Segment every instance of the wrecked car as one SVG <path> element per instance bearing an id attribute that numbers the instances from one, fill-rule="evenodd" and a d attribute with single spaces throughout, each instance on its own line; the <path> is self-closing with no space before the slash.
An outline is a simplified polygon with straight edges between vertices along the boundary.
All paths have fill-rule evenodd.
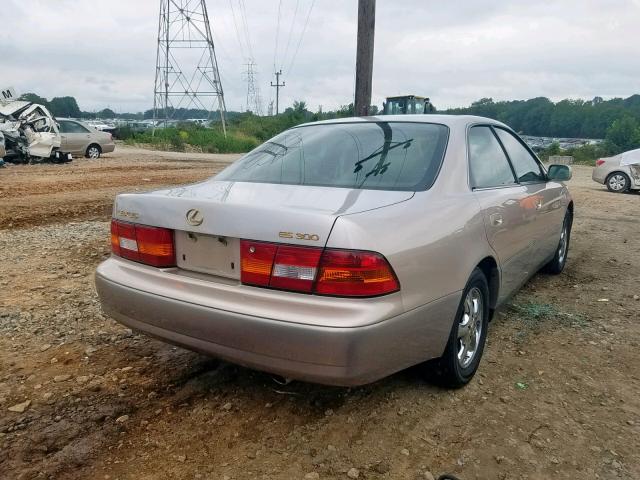
<path id="1" fill-rule="evenodd" d="M 61 139 L 58 127 L 53 117 L 45 106 L 26 101 L 18 101 L 0 102 L 0 135 L 0 157 L 5 161 L 15 163 L 36 163 L 44 161 L 65 162 L 72 160 L 71 154 L 61 151 Z"/>
<path id="2" fill-rule="evenodd" d="M 605 185 L 610 192 L 617 193 L 623 193 L 632 190 L 640 190 L 640 149 L 636 149 L 606 158 L 601 158 L 596 161 L 596 166 L 592 173 L 592 179 L 596 182 Z"/>

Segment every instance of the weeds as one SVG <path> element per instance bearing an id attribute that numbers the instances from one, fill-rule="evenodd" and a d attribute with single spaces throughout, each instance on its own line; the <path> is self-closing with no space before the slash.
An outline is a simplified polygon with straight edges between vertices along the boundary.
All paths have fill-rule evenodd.
<path id="1" fill-rule="evenodd" d="M 516 334 L 517 339 L 522 339 L 532 331 L 537 331 L 543 326 L 556 326 L 576 328 L 582 328 L 587 325 L 588 319 L 583 315 L 576 313 L 569 313 L 561 311 L 555 306 L 551 304 L 529 301 L 522 303 L 514 303 L 509 306 L 509 311 L 515 314 L 516 321 L 521 324 L 523 328 Z"/>

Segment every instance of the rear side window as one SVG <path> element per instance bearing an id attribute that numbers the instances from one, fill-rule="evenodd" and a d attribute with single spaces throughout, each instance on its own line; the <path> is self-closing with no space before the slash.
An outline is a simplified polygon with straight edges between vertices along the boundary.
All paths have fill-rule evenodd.
<path id="1" fill-rule="evenodd" d="M 472 188 L 488 188 L 516 184 L 515 179 L 507 158 L 503 150 L 491 129 L 485 126 L 478 126 L 470 128 L 468 141 L 469 147 L 469 156 L 471 180 L 471 184 Z"/>
<path id="2" fill-rule="evenodd" d="M 522 183 L 533 182 L 544 182 L 546 179 L 537 161 L 533 156 L 514 135 L 500 128 L 496 128 L 496 132 L 506 150 L 518 178 L 518 181 Z"/>
<path id="3" fill-rule="evenodd" d="M 448 127 L 440 124 L 378 121 L 312 125 L 294 128 L 284 132 L 263 144 L 220 173 L 215 179 L 229 181 L 371 189 L 416 191 L 428 189 L 434 182 L 442 162 L 448 138 Z"/>

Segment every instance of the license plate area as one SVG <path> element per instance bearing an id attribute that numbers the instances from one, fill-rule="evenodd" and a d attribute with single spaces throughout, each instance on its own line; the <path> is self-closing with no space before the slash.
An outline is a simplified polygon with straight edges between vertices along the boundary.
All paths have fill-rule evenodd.
<path id="1" fill-rule="evenodd" d="M 240 239 L 234 238 L 181 231 L 175 231 L 176 258 L 177 266 L 183 269 L 227 278 L 240 279 Z"/>

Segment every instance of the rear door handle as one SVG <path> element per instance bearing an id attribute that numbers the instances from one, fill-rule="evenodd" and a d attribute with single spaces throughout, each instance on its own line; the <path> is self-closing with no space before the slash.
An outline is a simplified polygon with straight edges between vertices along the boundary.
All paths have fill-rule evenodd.
<path id="1" fill-rule="evenodd" d="M 492 226 L 501 226 L 503 223 L 503 218 L 502 214 L 498 213 L 495 213 L 490 215 L 490 221 Z"/>

